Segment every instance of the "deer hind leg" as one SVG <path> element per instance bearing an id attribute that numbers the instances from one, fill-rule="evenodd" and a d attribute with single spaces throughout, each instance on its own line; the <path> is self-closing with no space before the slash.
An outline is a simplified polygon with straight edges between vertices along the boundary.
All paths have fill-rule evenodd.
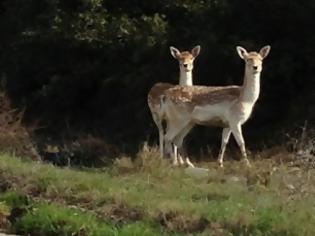
<path id="1" fill-rule="evenodd" d="M 159 142 L 160 156 L 163 157 L 164 153 L 164 133 L 163 126 L 161 129 L 159 126 Z"/>
<path id="2" fill-rule="evenodd" d="M 187 125 L 187 123 L 177 124 L 169 122 L 168 121 L 167 127 L 167 131 L 164 137 L 165 145 L 166 150 L 169 151 L 172 147 L 172 143 L 178 146 L 178 142 L 175 141 L 176 137 Z M 178 165 L 178 161 L 177 148 L 178 147 L 174 146 L 173 151 L 173 165 Z"/>
<path id="3" fill-rule="evenodd" d="M 222 132 L 221 148 L 220 151 L 218 158 L 218 160 L 220 167 L 223 167 L 223 159 L 227 143 L 228 143 L 230 137 L 231 131 L 231 129 L 229 128 L 224 128 Z"/>
<path id="4" fill-rule="evenodd" d="M 163 126 L 162 121 L 156 113 L 152 113 L 152 116 L 155 123 L 158 129 L 159 133 L 159 144 L 160 156 L 163 157 L 164 153 L 164 130 Z"/>
<path id="5" fill-rule="evenodd" d="M 174 141 L 175 145 L 177 145 L 177 147 L 181 149 L 182 147 L 184 138 L 186 137 L 189 132 L 193 127 L 195 125 L 189 124 L 181 130 L 175 138 Z M 194 167 L 194 166 L 189 159 L 189 157 L 187 157 L 186 156 L 185 161 L 182 159 L 181 155 L 178 155 L 181 166 L 182 165 L 186 163 L 189 166 Z"/>
<path id="6" fill-rule="evenodd" d="M 247 166 L 250 166 L 250 164 L 247 157 L 247 153 L 246 152 L 244 139 L 242 133 L 241 125 L 239 124 L 235 125 L 231 125 L 230 127 L 233 134 L 240 148 L 242 155 L 242 157 L 245 162 Z"/>
<path id="7" fill-rule="evenodd" d="M 173 155 L 176 156 L 177 156 L 177 160 L 178 160 L 180 165 L 184 164 L 184 162 L 181 156 L 178 152 L 178 148 L 176 144 L 175 143 L 171 143 L 173 144 Z"/>

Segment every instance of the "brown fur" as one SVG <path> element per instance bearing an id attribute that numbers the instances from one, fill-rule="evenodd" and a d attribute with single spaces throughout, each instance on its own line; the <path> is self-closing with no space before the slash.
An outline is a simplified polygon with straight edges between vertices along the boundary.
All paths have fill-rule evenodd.
<path id="1" fill-rule="evenodd" d="M 172 102 L 177 103 L 184 103 L 187 105 L 199 105 L 208 104 L 206 105 L 215 104 L 221 102 L 224 100 L 234 100 L 239 97 L 242 89 L 238 86 L 211 87 L 205 86 L 182 86 L 176 85 L 178 86 L 173 86 L 168 88 L 164 92 L 168 99 L 172 100 Z"/>
<path id="2" fill-rule="evenodd" d="M 195 58 L 193 56 L 190 52 L 186 51 L 184 51 L 180 53 L 177 57 L 178 60 L 183 61 L 191 61 Z"/>
<path id="3" fill-rule="evenodd" d="M 261 60 L 262 62 L 263 59 L 261 55 L 259 53 L 255 52 L 249 52 L 247 56 L 247 59 L 254 59 Z"/>
<path id="4" fill-rule="evenodd" d="M 173 84 L 165 83 L 156 83 L 151 89 L 148 95 L 148 103 L 155 106 L 160 105 L 160 100 L 163 95 L 165 95 L 165 92 L 170 88 L 174 86 Z"/>

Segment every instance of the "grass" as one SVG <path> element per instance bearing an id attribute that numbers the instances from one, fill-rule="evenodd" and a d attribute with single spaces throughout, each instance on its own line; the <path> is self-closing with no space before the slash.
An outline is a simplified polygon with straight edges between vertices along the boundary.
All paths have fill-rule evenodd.
<path id="1" fill-rule="evenodd" d="M 183 168 L 172 168 L 167 162 L 160 159 L 155 151 L 142 151 L 133 163 L 126 157 L 118 160 L 112 166 L 105 169 L 78 170 L 66 168 L 58 168 L 51 165 L 26 161 L 7 155 L 0 156 L 0 188 L 2 192 L 0 199 L 0 217 L 10 222 L 8 227 L 10 231 L 26 235 L 149 235 L 315 235 L 315 184 L 314 169 L 307 170 L 278 163 L 272 159 L 253 161 L 251 169 L 246 168 L 238 161 L 227 161 L 223 171 L 214 163 L 199 163 L 199 165 L 210 169 L 208 177 L 198 178 L 187 175 Z"/>

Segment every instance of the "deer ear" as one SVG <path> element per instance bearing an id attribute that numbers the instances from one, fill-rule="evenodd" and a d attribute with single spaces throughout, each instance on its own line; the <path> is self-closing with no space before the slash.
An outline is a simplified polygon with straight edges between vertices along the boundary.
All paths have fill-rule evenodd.
<path id="1" fill-rule="evenodd" d="M 172 46 L 171 45 L 170 49 L 171 54 L 176 60 L 180 54 L 180 51 L 176 48 Z"/>
<path id="2" fill-rule="evenodd" d="M 201 49 L 201 46 L 199 45 L 195 46 L 191 51 L 191 53 L 195 59 L 199 54 Z"/>
<path id="3" fill-rule="evenodd" d="M 265 46 L 262 48 L 261 49 L 259 52 L 259 53 L 262 57 L 263 58 L 267 57 L 268 53 L 269 54 L 271 47 L 272 46 L 268 45 L 266 46 Z"/>
<path id="4" fill-rule="evenodd" d="M 244 58 L 246 57 L 248 53 L 247 54 L 247 50 L 240 46 L 237 46 L 236 49 L 239 55 L 242 59 L 246 59 Z"/>

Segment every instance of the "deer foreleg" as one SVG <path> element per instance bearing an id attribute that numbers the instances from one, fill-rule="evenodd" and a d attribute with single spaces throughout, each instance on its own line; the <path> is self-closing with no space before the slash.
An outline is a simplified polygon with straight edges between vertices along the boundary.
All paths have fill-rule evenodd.
<path id="1" fill-rule="evenodd" d="M 222 132 L 221 148 L 220 151 L 219 155 L 218 160 L 220 166 L 223 167 L 223 159 L 226 148 L 227 143 L 228 143 L 231 132 L 231 129 L 229 128 L 224 128 Z"/>
<path id="2" fill-rule="evenodd" d="M 246 152 L 244 139 L 242 133 L 241 125 L 239 124 L 235 125 L 231 125 L 230 127 L 233 134 L 237 142 L 242 154 L 243 159 L 248 167 L 250 164 L 247 158 L 247 154 Z"/>

